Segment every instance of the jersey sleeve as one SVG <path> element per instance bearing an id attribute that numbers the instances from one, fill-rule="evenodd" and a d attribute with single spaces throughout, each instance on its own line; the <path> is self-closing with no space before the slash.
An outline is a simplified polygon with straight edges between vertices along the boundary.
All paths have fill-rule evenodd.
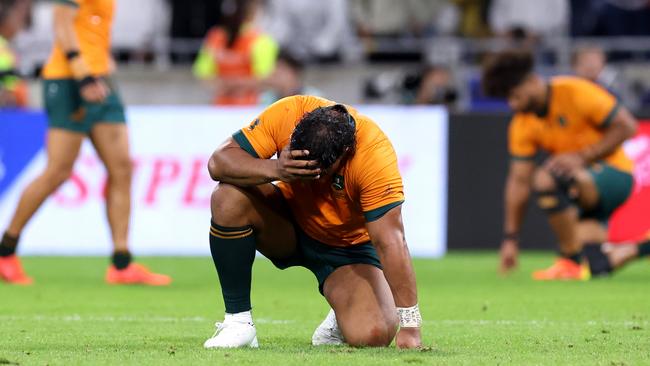
<path id="1" fill-rule="evenodd" d="M 239 145 L 253 157 L 264 159 L 268 159 L 281 150 L 282 146 L 289 138 L 297 119 L 298 105 L 299 102 L 298 97 L 289 97 L 282 99 L 268 107 L 246 127 L 234 133 L 232 137 Z"/>
<path id="2" fill-rule="evenodd" d="M 402 179 L 398 167 L 398 163 L 397 156 L 390 141 L 385 137 L 383 140 L 369 149 L 369 151 L 363 154 L 363 166 L 360 171 L 357 179 L 359 192 L 360 205 L 367 222 L 371 222 L 380 218 L 390 210 L 404 202 L 404 192 Z"/>
<path id="3" fill-rule="evenodd" d="M 620 106 L 617 100 L 614 96 L 601 86 L 589 81 L 583 80 L 575 84 L 573 94 L 573 103 L 576 109 L 592 124 L 601 128 L 606 128 L 610 125 Z"/>
<path id="4" fill-rule="evenodd" d="M 517 160 L 533 160 L 537 152 L 537 146 L 533 137 L 532 131 L 526 127 L 525 122 L 521 117 L 515 116 L 510 123 L 508 135 L 508 148 L 511 158 Z"/>

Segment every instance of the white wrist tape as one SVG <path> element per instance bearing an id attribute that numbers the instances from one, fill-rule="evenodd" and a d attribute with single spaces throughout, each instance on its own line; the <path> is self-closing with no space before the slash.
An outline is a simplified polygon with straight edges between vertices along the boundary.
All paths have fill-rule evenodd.
<path id="1" fill-rule="evenodd" d="M 418 304 L 411 307 L 403 308 L 398 307 L 397 309 L 399 318 L 400 326 L 402 328 L 417 328 L 421 327 L 422 323 L 422 318 L 419 309 Z"/>

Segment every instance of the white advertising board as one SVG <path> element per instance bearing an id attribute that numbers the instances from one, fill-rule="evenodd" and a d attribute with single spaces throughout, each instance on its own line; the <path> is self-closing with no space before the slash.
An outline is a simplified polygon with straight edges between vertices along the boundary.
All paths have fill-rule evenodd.
<path id="1" fill-rule="evenodd" d="M 210 221 L 209 198 L 214 185 L 207 173 L 206 162 L 213 150 L 233 132 L 249 123 L 260 112 L 258 108 L 170 107 L 141 107 L 129 107 L 128 114 L 134 171 L 130 241 L 133 252 L 139 255 L 209 255 L 208 231 Z M 399 157 L 400 169 L 404 178 L 406 198 L 403 213 L 408 243 L 413 256 L 434 257 L 444 255 L 446 244 L 447 135 L 448 118 L 445 109 L 432 107 L 409 107 L 367 106 L 358 109 L 373 118 L 392 140 Z M 85 142 L 72 177 L 39 211 L 23 233 L 20 253 L 30 255 L 103 255 L 110 252 L 110 235 L 106 221 L 103 194 L 106 179 L 105 172 L 90 143 Z M 6 227 L 22 189 L 44 168 L 45 156 L 42 148 L 0 197 L 0 225 Z"/>

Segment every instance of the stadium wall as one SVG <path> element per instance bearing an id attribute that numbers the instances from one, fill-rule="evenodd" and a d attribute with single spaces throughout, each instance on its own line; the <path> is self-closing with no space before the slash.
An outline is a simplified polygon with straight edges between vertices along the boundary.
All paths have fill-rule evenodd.
<path id="1" fill-rule="evenodd" d="M 133 211 L 131 230 L 132 249 L 136 254 L 159 255 L 208 255 L 209 199 L 214 185 L 207 173 L 207 160 L 214 149 L 232 133 L 252 120 L 261 110 L 253 108 L 174 107 L 129 107 L 128 114 L 132 152 L 134 160 Z M 359 108 L 363 113 L 373 117 L 391 139 L 398 154 L 400 167 L 404 178 L 407 200 L 403 207 L 404 221 L 411 252 L 416 256 L 433 257 L 444 255 L 446 247 L 446 191 L 448 118 L 445 109 L 434 107 L 413 108 L 372 106 Z M 90 143 L 86 142 L 83 146 L 72 176 L 38 212 L 23 235 L 21 249 L 24 255 L 102 255 L 110 251 L 109 233 L 104 217 L 105 172 Z M 43 144 L 47 120 L 42 112 L 1 111 L 0 119 L 0 227 L 7 224 L 22 190 L 30 180 L 40 172 L 46 162 Z"/>

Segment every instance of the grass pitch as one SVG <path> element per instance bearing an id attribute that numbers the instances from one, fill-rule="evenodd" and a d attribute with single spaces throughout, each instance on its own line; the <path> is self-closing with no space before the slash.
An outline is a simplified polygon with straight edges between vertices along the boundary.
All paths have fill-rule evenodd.
<path id="1" fill-rule="evenodd" d="M 496 253 L 453 253 L 440 260 L 416 260 L 421 312 L 425 320 L 423 331 L 425 350 L 400 352 L 393 347 L 384 349 L 357 349 L 346 347 L 310 347 L 310 336 L 329 308 L 317 291 L 315 278 L 304 269 L 276 270 L 267 260 L 257 260 L 254 271 L 253 300 L 260 350 L 204 350 L 201 343 L 213 333 L 213 321 L 221 320 L 223 308 L 215 273 L 210 258 L 143 258 L 142 262 L 159 271 L 171 274 L 175 281 L 170 288 L 113 287 L 103 283 L 106 258 L 24 258 L 25 267 L 38 283 L 31 287 L 16 287 L 0 284 L 0 364 L 27 365 L 248 365 L 441 365 L 458 364 L 475 365 L 534 364 L 633 365 L 650 364 L 650 261 L 635 263 L 611 278 L 581 283 L 540 283 L 530 280 L 531 270 L 550 264 L 551 254 L 524 254 L 520 271 L 507 279 L 496 275 Z"/>

